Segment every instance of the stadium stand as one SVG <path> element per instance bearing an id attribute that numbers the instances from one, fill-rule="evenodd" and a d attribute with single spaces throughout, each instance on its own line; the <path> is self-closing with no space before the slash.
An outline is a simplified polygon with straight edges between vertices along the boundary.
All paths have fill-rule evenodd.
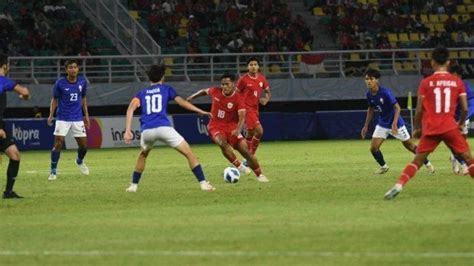
<path id="1" fill-rule="evenodd" d="M 85 56 L 90 55 L 117 55 L 117 51 L 109 40 L 100 34 L 93 24 L 88 21 L 77 7 L 72 0 L 45 0 L 43 1 L 0 1 L 0 51 L 7 53 L 11 56 L 62 56 L 81 55 Z"/>
<path id="2" fill-rule="evenodd" d="M 244 52 L 297 51 L 302 51 L 308 48 L 313 40 L 310 29 L 300 15 L 291 20 L 291 14 L 285 1 L 268 0 L 262 1 L 254 1 L 254 4 L 246 3 L 251 1 L 232 1 L 208 1 L 204 0 L 191 2 L 185 1 L 160 1 L 156 2 L 150 1 L 133 0 L 128 2 L 131 16 L 139 20 L 142 25 L 147 28 L 156 41 L 163 47 L 163 54 L 174 54 L 189 53 L 189 49 L 182 48 L 189 44 L 193 47 L 192 52 L 213 53 Z"/>

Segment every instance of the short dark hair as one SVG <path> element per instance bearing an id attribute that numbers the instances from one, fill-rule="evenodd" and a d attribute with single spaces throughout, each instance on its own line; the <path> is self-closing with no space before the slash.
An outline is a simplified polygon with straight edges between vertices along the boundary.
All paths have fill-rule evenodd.
<path id="1" fill-rule="evenodd" d="M 247 65 L 252 61 L 256 61 L 259 66 L 260 64 L 260 60 L 256 57 L 251 57 L 247 59 Z"/>
<path id="2" fill-rule="evenodd" d="M 379 71 L 375 69 L 370 68 L 365 72 L 365 76 L 373 77 L 374 78 L 379 79 L 381 75 Z"/>
<path id="3" fill-rule="evenodd" d="M 75 59 L 67 59 L 64 64 L 65 69 L 66 68 L 70 65 L 76 63 L 74 64 L 79 65 L 77 60 Z"/>
<path id="4" fill-rule="evenodd" d="M 0 67 L 4 65 L 7 65 L 8 63 L 8 56 L 6 54 L 2 53 L 0 53 Z"/>
<path id="5" fill-rule="evenodd" d="M 457 74 L 458 76 L 462 77 L 464 73 L 463 74 L 463 70 L 461 66 L 457 64 L 456 64 L 449 66 L 448 71 L 453 74 Z"/>
<path id="6" fill-rule="evenodd" d="M 446 64 L 449 58 L 449 51 L 446 47 L 442 46 L 439 46 L 435 48 L 432 53 L 432 60 L 434 60 L 437 64 L 442 65 Z"/>
<path id="7" fill-rule="evenodd" d="M 235 75 L 230 73 L 225 73 L 221 76 L 221 80 L 227 78 L 228 78 L 233 82 L 236 80 Z"/>
<path id="8" fill-rule="evenodd" d="M 148 77 L 150 81 L 155 83 L 160 81 L 163 77 L 165 73 L 165 67 L 162 65 L 151 65 L 148 71 L 147 72 Z"/>

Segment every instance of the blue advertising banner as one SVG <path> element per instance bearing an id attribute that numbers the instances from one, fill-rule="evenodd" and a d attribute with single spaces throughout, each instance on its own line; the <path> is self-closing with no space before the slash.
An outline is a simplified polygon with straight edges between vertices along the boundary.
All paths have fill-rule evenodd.
<path id="1" fill-rule="evenodd" d="M 194 114 L 178 114 L 172 116 L 173 125 L 176 130 L 190 143 L 212 143 L 212 140 L 209 138 L 207 129 L 208 119 L 207 117 L 201 116 Z"/>
<path id="2" fill-rule="evenodd" d="M 55 128 L 47 125 L 47 119 L 5 119 L 5 130 L 8 136 L 12 138 L 15 142 L 17 146 L 20 150 L 47 150 L 52 148 L 54 140 L 53 132 Z"/>
<path id="3" fill-rule="evenodd" d="M 316 124 L 315 113 L 281 113 L 276 112 L 272 113 L 260 113 L 260 120 L 264 129 L 263 141 L 286 140 L 293 140 L 314 139 L 316 136 Z M 212 142 L 208 135 L 207 127 L 208 121 L 208 117 L 203 117 L 193 114 L 179 114 L 177 115 L 173 115 L 173 123 L 176 130 L 190 143 L 210 143 Z"/>

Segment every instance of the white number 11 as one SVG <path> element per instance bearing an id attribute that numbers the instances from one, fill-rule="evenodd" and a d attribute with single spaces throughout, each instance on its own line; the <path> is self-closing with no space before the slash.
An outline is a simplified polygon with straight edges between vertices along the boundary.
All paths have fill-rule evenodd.
<path id="1" fill-rule="evenodd" d="M 437 88 L 434 89 L 435 97 L 435 112 L 437 113 L 441 113 L 442 106 L 441 105 L 441 89 L 437 87 Z M 449 113 L 450 107 L 450 102 L 451 90 L 448 86 L 447 88 L 444 88 L 443 92 L 445 97 L 444 106 L 444 113 Z"/>

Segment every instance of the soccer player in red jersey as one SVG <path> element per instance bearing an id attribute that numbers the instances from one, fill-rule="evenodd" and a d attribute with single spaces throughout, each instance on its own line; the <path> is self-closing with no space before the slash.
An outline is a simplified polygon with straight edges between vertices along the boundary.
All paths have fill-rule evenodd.
<path id="1" fill-rule="evenodd" d="M 474 178 L 474 164 L 468 143 L 463 137 L 460 130 L 465 126 L 465 120 L 468 108 L 465 88 L 462 80 L 447 71 L 449 63 L 449 50 L 443 47 L 439 47 L 433 50 L 431 64 L 435 72 L 430 76 L 422 80 L 419 87 L 416 111 L 414 125 L 414 137 L 421 136 L 420 140 L 414 160 L 405 167 L 396 185 L 387 192 L 384 196 L 385 200 L 390 200 L 396 197 L 402 190 L 404 185 L 415 175 L 417 171 L 429 154 L 434 151 L 441 141 L 442 141 L 456 154 L 463 158 L 467 163 L 470 176 Z M 461 113 L 458 121 L 455 120 L 454 116 L 458 100 L 461 107 Z"/>
<path id="2" fill-rule="evenodd" d="M 271 97 L 270 88 L 265 76 L 259 73 L 259 59 L 252 57 L 247 60 L 248 73 L 240 78 L 237 83 L 237 88 L 244 98 L 246 111 L 245 125 L 247 130 L 247 134 L 246 138 L 247 144 L 251 153 L 255 154 L 259 144 L 260 140 L 263 135 L 263 128 L 259 120 L 259 104 L 265 106 L 269 101 Z M 265 97 L 261 97 L 263 92 L 265 92 Z"/>
<path id="3" fill-rule="evenodd" d="M 233 151 L 233 147 L 244 157 L 255 174 L 259 182 L 268 182 L 268 178 L 262 174 L 257 158 L 250 152 L 246 143 L 241 133 L 245 121 L 246 113 L 244 102 L 241 95 L 236 91 L 234 74 L 224 74 L 221 78 L 221 87 L 213 87 L 200 90 L 187 98 L 188 101 L 201 96 L 208 95 L 212 98 L 211 117 L 208 126 L 209 135 L 214 142 L 220 147 L 223 154 L 232 164 L 245 174 L 249 174 L 250 170 L 238 159 Z"/>

